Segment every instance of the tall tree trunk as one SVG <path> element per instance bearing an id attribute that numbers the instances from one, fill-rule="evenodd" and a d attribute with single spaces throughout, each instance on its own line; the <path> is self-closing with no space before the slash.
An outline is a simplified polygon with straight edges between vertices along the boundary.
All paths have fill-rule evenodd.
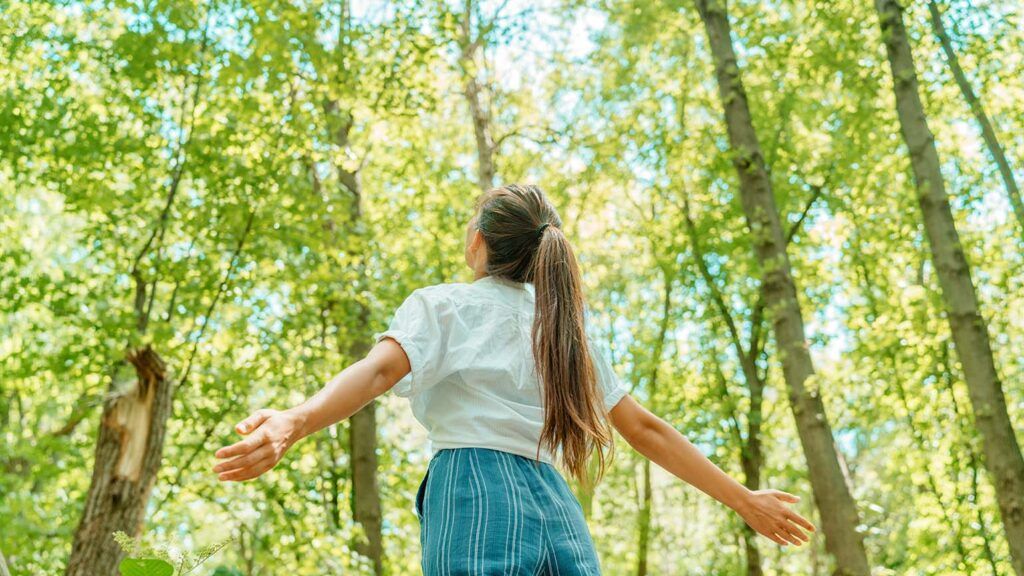
<path id="1" fill-rule="evenodd" d="M 113 576 L 124 554 L 112 537 L 113 532 L 121 530 L 133 536 L 141 531 L 147 502 L 161 462 L 167 420 L 171 413 L 173 383 L 167 379 L 164 361 L 148 346 L 127 355 L 126 360 L 135 368 L 136 380 L 127 390 L 118 390 L 116 381 L 112 382 L 109 397 L 105 403 L 95 453 L 95 465 L 84 512 L 74 536 L 72 550 L 66 574 L 70 576 Z"/>
<path id="2" fill-rule="evenodd" d="M 870 571 L 862 536 L 856 528 L 860 521 L 856 507 L 842 473 L 828 419 L 816 384 L 808 388 L 807 381 L 815 372 L 808 350 L 801 311 L 786 249 L 786 242 L 772 190 L 772 186 L 752 121 L 732 44 L 730 27 L 724 6 L 715 0 L 695 0 L 708 37 L 715 65 L 719 93 L 724 111 L 733 158 L 740 182 L 740 196 L 757 254 L 763 268 L 763 286 L 766 309 L 774 311 L 772 323 L 788 389 L 788 397 L 806 459 L 815 501 L 821 513 L 827 549 L 836 562 L 836 574 L 844 576 L 867 576 Z"/>
<path id="3" fill-rule="evenodd" d="M 637 559 L 636 576 L 647 576 L 649 555 L 652 513 L 652 501 L 651 468 L 649 459 L 643 458 L 641 463 L 642 471 L 642 492 L 637 524 Z"/>
<path id="4" fill-rule="evenodd" d="M 382 576 L 384 559 L 382 528 L 382 508 L 378 480 L 376 401 L 372 401 L 349 418 L 349 446 L 351 469 L 351 481 L 350 506 L 354 521 L 362 527 L 365 538 L 358 538 L 353 544 L 356 552 L 371 559 L 375 575 Z M 348 341 L 343 351 L 353 362 L 365 356 L 373 345 L 363 337 L 370 333 L 370 311 L 362 295 L 369 292 L 369 276 L 366 269 L 367 252 L 366 231 L 362 211 L 363 190 L 361 172 L 365 157 L 354 167 L 349 167 L 342 158 L 333 165 L 341 194 L 349 199 L 345 241 L 349 243 L 348 250 L 353 252 L 355 273 L 354 290 L 355 324 L 352 328 L 358 336 Z M 351 6 L 349 0 L 342 0 L 338 23 L 339 39 L 336 50 L 337 69 L 332 72 L 335 85 L 354 89 L 349 36 L 351 29 Z M 338 99 L 332 99 L 324 104 L 331 138 L 338 150 L 350 151 L 350 134 L 355 121 L 352 111 L 342 106 Z M 328 225 L 339 243 L 336 224 L 329 221 Z"/>
<path id="5" fill-rule="evenodd" d="M 964 98 L 968 104 L 981 130 L 982 136 L 1003 180 L 1011 205 L 1019 224 L 1021 238 L 1024 239 L 1024 204 L 1013 171 L 982 103 L 965 74 L 943 23 L 941 14 L 936 0 L 929 0 L 928 5 L 933 30 L 941 45 L 954 78 Z"/>
<path id="6" fill-rule="evenodd" d="M 737 409 L 729 393 L 725 377 L 720 368 L 716 370 L 723 397 L 730 405 L 731 411 L 730 418 L 734 437 L 740 448 L 740 462 L 744 475 L 744 485 L 751 490 L 760 490 L 760 475 L 764 460 L 761 433 L 763 421 L 763 401 L 767 375 L 757 367 L 757 359 L 765 357 L 764 341 L 762 337 L 764 317 L 764 294 L 759 292 L 756 303 L 751 307 L 750 337 L 746 348 L 743 343 L 738 324 L 719 287 L 719 283 L 705 259 L 705 254 L 696 225 L 692 218 L 689 197 L 683 194 L 683 209 L 685 228 L 691 244 L 699 273 L 709 288 L 711 301 L 726 325 L 730 342 L 739 361 L 749 393 L 750 403 L 747 418 L 748 424 L 746 438 L 741 432 L 737 417 Z M 748 576 L 761 576 L 763 572 L 760 553 L 757 544 L 758 533 L 744 522 L 742 529 L 746 558 L 746 568 Z M 814 192 L 808 200 L 798 220 L 792 224 L 785 237 L 787 247 L 801 227 L 808 213 L 822 193 L 822 187 L 815 187 Z"/>
<path id="7" fill-rule="evenodd" d="M 961 434 L 968 436 L 965 448 L 968 458 L 967 465 L 971 480 L 971 491 L 969 495 L 962 494 L 958 488 L 962 469 L 959 456 L 953 450 L 951 466 L 953 479 L 954 497 L 958 504 L 958 510 L 973 510 L 975 514 L 974 528 L 981 541 L 983 553 L 993 576 L 1002 576 L 992 548 L 992 532 L 989 528 L 983 508 L 977 504 L 981 499 L 978 482 L 978 474 L 979 468 L 977 451 L 970 437 L 974 431 L 969 422 L 969 417 L 965 415 L 956 396 L 951 369 L 951 347 L 948 341 L 942 343 L 936 359 L 941 368 L 936 370 L 953 407 L 957 426 Z M 956 537 L 960 540 L 966 539 L 963 535 L 963 524 L 969 520 L 961 517 L 957 525 Z M 965 566 L 973 573 L 974 563 L 965 560 Z"/>
<path id="8" fill-rule="evenodd" d="M 762 331 L 764 303 L 762 293 L 752 308 L 749 346 L 744 347 L 737 323 L 718 286 L 718 282 L 707 263 L 697 228 L 691 216 L 689 198 L 684 195 L 684 219 L 686 231 L 689 237 L 697 267 L 711 294 L 710 298 L 726 326 L 731 344 L 739 361 L 749 393 L 750 404 L 747 416 L 748 426 L 746 437 L 741 432 L 737 416 L 738 410 L 729 393 L 726 379 L 716 361 L 716 373 L 723 398 L 730 406 L 731 430 L 740 449 L 740 462 L 744 475 L 744 485 L 751 490 L 758 490 L 760 486 L 760 474 L 764 461 L 761 434 L 763 419 L 763 397 L 767 378 L 757 367 L 756 359 L 764 355 L 764 343 L 760 336 Z M 762 576 L 761 558 L 757 543 L 757 533 L 747 524 L 743 522 L 742 533 L 744 543 L 748 576 Z M 787 243 L 795 233 L 800 220 L 787 235 Z M 808 204 L 805 214 L 817 197 L 817 192 Z"/>
<path id="9" fill-rule="evenodd" d="M 914 414 L 904 382 L 898 355 L 900 344 L 896 339 L 899 335 L 879 336 L 888 339 L 880 350 L 881 358 L 885 365 L 884 380 L 890 383 L 890 389 L 894 392 L 903 410 L 902 418 L 917 448 L 922 455 L 929 455 L 932 449 L 925 433 L 915 420 Z M 950 514 L 950 508 L 943 499 L 937 476 L 929 467 L 925 466 L 925 484 L 911 478 L 912 486 L 915 490 L 927 491 L 934 499 L 942 515 L 943 523 L 935 528 L 944 532 L 955 526 L 958 535 L 955 539 L 957 551 L 964 566 L 968 567 L 970 573 L 974 573 L 974 566 L 965 546 L 967 539 L 959 536 L 963 531 L 964 519 Z M 851 257 L 863 283 L 863 293 L 868 314 L 872 321 L 883 316 L 882 307 L 875 295 L 875 287 L 886 289 L 875 281 L 870 271 L 870 267 L 863 257 L 860 226 L 856 217 L 850 217 L 853 224 L 853 235 Z M 947 364 L 943 364 L 944 368 L 943 373 L 948 374 L 950 369 Z M 981 539 L 986 540 L 988 535 L 980 533 Z M 954 470 L 953 474 L 956 478 L 958 470 Z"/>
<path id="10" fill-rule="evenodd" d="M 383 575 L 382 507 L 377 479 L 378 469 L 377 446 L 376 401 L 372 401 L 349 418 L 349 444 L 352 486 L 350 502 L 353 518 L 363 529 L 366 537 L 357 540 L 354 545 L 357 552 L 371 559 L 377 576 Z M 355 261 L 353 265 L 357 278 L 354 283 L 356 298 L 354 304 L 356 308 L 354 334 L 363 335 L 370 333 L 370 317 L 369 310 L 361 295 L 368 292 L 369 277 L 366 270 L 366 254 L 365 223 L 362 216 L 363 187 L 359 167 L 352 169 L 340 162 L 335 165 L 335 172 L 343 195 L 349 197 L 347 231 L 347 240 L 354 244 Z M 349 135 L 355 123 L 351 113 L 342 109 L 338 100 L 327 102 L 326 113 L 334 121 L 333 142 L 341 151 L 350 148 Z M 344 352 L 353 361 L 363 358 L 370 351 L 371 343 L 361 336 L 349 341 Z"/>
<path id="11" fill-rule="evenodd" d="M 894 0 L 875 0 L 892 74 L 896 106 L 903 137 L 909 150 L 912 169 L 933 262 L 947 309 L 947 316 L 968 389 L 976 425 L 982 437 L 985 465 L 993 482 L 1011 555 L 1011 563 L 1018 575 L 1024 576 L 1024 461 L 1008 415 L 1005 399 L 995 364 L 985 321 L 979 310 L 977 295 L 955 225 L 940 169 L 939 159 L 919 95 L 916 71 L 902 16 L 902 7 Z"/>
<path id="12" fill-rule="evenodd" d="M 353 517 L 363 528 L 366 534 L 366 540 L 357 542 L 356 550 L 371 559 L 377 576 L 383 574 L 382 513 L 379 489 L 377 481 L 378 461 L 376 451 L 377 438 L 376 415 L 376 401 L 369 404 L 350 418 L 350 453 L 352 469 L 352 507 Z"/>
<path id="13" fill-rule="evenodd" d="M 636 576 L 644 576 L 648 574 L 649 566 L 648 562 L 652 528 L 653 510 L 650 460 L 643 458 L 642 470 L 643 491 L 640 510 L 638 516 L 638 555 Z M 662 267 L 663 293 L 661 316 L 658 335 L 651 358 L 652 363 L 647 390 L 648 400 L 654 410 L 658 389 L 658 382 L 660 374 L 660 364 L 667 338 L 671 308 L 672 284 L 675 278 Z"/>
<path id="14" fill-rule="evenodd" d="M 761 428 L 763 416 L 763 395 L 765 384 L 750 356 L 742 359 L 743 368 L 750 392 L 750 402 L 747 437 L 741 449 L 741 466 L 744 472 L 744 484 L 748 489 L 755 491 L 760 489 L 760 476 L 764 460 L 761 436 Z M 747 576 L 759 576 L 763 574 L 760 555 L 756 540 L 758 535 L 750 526 L 744 523 L 743 532 L 746 555 Z"/>
<path id="15" fill-rule="evenodd" d="M 353 518 L 362 526 L 366 534 L 366 541 L 357 541 L 356 548 L 359 553 L 370 558 L 374 564 L 375 575 L 383 575 L 382 509 L 380 494 L 377 478 L 379 465 L 376 451 L 377 443 L 376 401 L 372 401 L 349 419 L 349 442 L 352 482 L 351 498 Z M 354 343 L 350 351 L 350 358 L 363 358 L 371 347 L 361 340 Z M 369 324 L 361 310 L 360 315 L 360 324 L 365 324 L 365 328 L 357 328 L 357 334 L 368 334 Z"/>
<path id="16" fill-rule="evenodd" d="M 474 0 L 465 0 L 461 24 L 462 36 L 459 41 L 460 45 L 459 65 L 462 70 L 464 82 L 463 92 L 468 104 L 474 130 L 478 160 L 477 169 L 478 175 L 477 184 L 483 193 L 494 187 L 495 177 L 495 169 L 494 164 L 496 148 L 491 129 L 491 116 L 483 101 L 482 91 L 478 78 L 479 55 L 482 47 L 483 37 L 479 35 L 473 37 L 472 20 Z"/>

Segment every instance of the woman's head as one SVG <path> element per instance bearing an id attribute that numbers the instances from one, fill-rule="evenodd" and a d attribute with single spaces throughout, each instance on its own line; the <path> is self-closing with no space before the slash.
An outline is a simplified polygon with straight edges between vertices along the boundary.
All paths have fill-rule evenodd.
<path id="1" fill-rule="evenodd" d="M 491 275 L 510 279 L 517 282 L 533 282 L 533 263 L 543 236 L 550 233 L 550 227 L 561 228 L 561 219 L 542 191 L 537 186 L 512 184 L 483 193 L 476 201 L 476 212 L 467 229 L 466 258 L 469 265 L 482 275 Z"/>
<path id="2" fill-rule="evenodd" d="M 579 480 L 585 481 L 588 460 L 594 451 L 599 452 L 599 476 L 605 467 L 605 450 L 611 447 L 611 433 L 604 410 L 584 326 L 584 294 L 577 260 L 568 240 L 561 229 L 562 222 L 554 207 L 537 186 L 512 184 L 486 192 L 476 201 L 476 212 L 467 229 L 466 261 L 476 272 L 521 282 L 533 282 L 536 312 L 532 332 L 532 347 L 542 385 L 545 413 L 540 445 L 546 445 L 552 452 L 561 451 L 562 462 L 569 472 Z"/>

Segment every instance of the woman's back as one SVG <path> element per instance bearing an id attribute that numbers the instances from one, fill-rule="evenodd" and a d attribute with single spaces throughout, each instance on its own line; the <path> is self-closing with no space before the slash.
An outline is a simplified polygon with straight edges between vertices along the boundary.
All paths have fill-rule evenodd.
<path id="1" fill-rule="evenodd" d="M 495 276 L 485 276 L 471 283 L 444 283 L 415 290 L 396 311 L 388 329 L 373 335 L 376 342 L 388 336 L 400 342 L 410 359 L 411 371 L 392 388 L 397 395 L 409 398 L 414 415 L 427 428 L 432 453 L 447 448 L 472 447 L 490 448 L 536 458 L 544 417 L 542 391 L 531 346 L 530 336 L 535 314 L 534 288 L 531 283 L 521 283 Z M 610 409 L 627 392 L 607 362 L 591 343 L 591 352 L 606 408 Z M 542 447 L 539 456 L 542 461 L 553 462 L 553 455 Z"/>

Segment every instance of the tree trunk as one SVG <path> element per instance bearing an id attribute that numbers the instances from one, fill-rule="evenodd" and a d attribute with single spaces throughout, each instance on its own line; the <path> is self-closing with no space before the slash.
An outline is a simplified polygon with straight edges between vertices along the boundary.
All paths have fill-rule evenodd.
<path id="1" fill-rule="evenodd" d="M 978 123 L 985 143 L 997 166 L 1006 188 L 1010 203 L 1019 223 L 1021 238 L 1024 239 L 1024 204 L 1013 171 L 980 99 L 976 94 L 960 65 L 959 60 L 944 26 L 939 8 L 935 0 L 929 0 L 928 5 L 933 30 L 941 45 L 956 82 Z"/>
<path id="2" fill-rule="evenodd" d="M 478 57 L 481 47 L 481 37 L 473 38 L 472 28 L 473 0 L 466 0 L 461 26 L 460 53 L 459 62 L 464 78 L 463 92 L 468 104 L 474 130 L 478 160 L 478 186 L 483 193 L 493 188 L 495 180 L 495 169 L 494 165 L 495 145 L 491 130 L 491 117 L 483 102 L 477 71 Z"/>
<path id="3" fill-rule="evenodd" d="M 349 439 L 352 485 L 351 506 L 354 520 L 362 526 L 367 539 L 356 541 L 356 551 L 372 559 L 375 572 L 378 576 L 383 574 L 382 509 L 377 477 L 378 471 L 377 445 L 376 401 L 372 401 L 350 417 Z M 356 235 L 361 235 L 363 224 L 361 220 L 361 185 L 358 178 L 353 178 L 353 216 L 352 225 Z M 369 310 L 364 302 L 358 300 L 355 334 L 370 334 Z M 371 346 L 365 339 L 360 338 L 351 342 L 348 351 L 348 357 L 354 361 L 366 356 Z M 365 268 L 365 255 L 361 255 L 356 264 L 359 279 L 356 284 L 358 294 L 366 291 L 368 279 Z M 365 244 L 359 240 L 361 249 L 365 249 Z"/>
<path id="4" fill-rule="evenodd" d="M 356 542 L 356 550 L 372 560 L 376 576 L 382 576 L 383 571 L 382 508 L 377 477 L 378 473 L 376 409 L 377 401 L 372 401 L 349 418 L 349 445 L 352 471 L 352 511 L 354 520 L 362 526 L 367 539 Z M 361 210 L 362 189 L 359 179 L 354 179 L 357 187 L 353 188 L 353 237 L 359 238 L 360 250 L 365 250 L 366 245 L 362 238 L 363 226 Z M 360 300 L 356 302 L 357 309 L 355 333 L 361 335 L 370 334 L 369 311 L 365 302 Z M 364 338 L 358 338 L 350 343 L 347 356 L 354 361 L 366 356 L 372 345 Z M 368 278 L 365 267 L 366 254 L 359 255 L 356 265 L 359 280 L 356 282 L 357 294 L 368 292 Z"/>
<path id="5" fill-rule="evenodd" d="M 652 511 L 651 465 L 648 458 L 642 458 L 642 492 L 641 506 L 638 514 L 637 533 L 637 561 L 636 576 L 648 576 L 648 559 L 649 555 Z"/>
<path id="6" fill-rule="evenodd" d="M 135 368 L 136 380 L 127 391 L 112 390 L 104 406 L 96 448 L 93 474 L 84 512 L 75 535 L 66 574 L 70 576 L 113 576 L 124 554 L 111 535 L 118 530 L 137 536 L 141 529 L 149 496 L 161 462 L 167 421 L 171 412 L 173 383 L 167 380 L 164 361 L 148 346 L 128 354 L 126 360 Z"/>
<path id="7" fill-rule="evenodd" d="M 376 575 L 383 575 L 382 514 L 380 496 L 377 480 L 378 462 L 376 451 L 377 438 L 376 415 L 376 404 L 374 400 L 350 418 L 350 453 L 352 469 L 352 510 L 354 519 L 362 526 L 366 534 L 366 540 L 357 542 L 356 550 L 372 560 Z"/>
<path id="8" fill-rule="evenodd" d="M 377 443 L 376 401 L 372 401 L 349 418 L 349 446 L 351 462 L 352 489 L 351 493 L 353 518 L 362 526 L 367 538 L 357 542 L 356 549 L 359 553 L 370 558 L 374 564 L 375 575 L 383 575 L 382 508 L 377 478 L 379 465 L 376 451 Z M 368 353 L 370 346 L 363 340 L 357 340 L 350 349 L 350 358 L 362 358 Z M 360 326 L 356 328 L 358 334 L 369 334 L 368 310 L 361 304 L 358 319 Z"/>
<path id="9" fill-rule="evenodd" d="M 198 347 L 209 322 L 204 322 L 200 329 L 189 336 L 193 346 L 177 385 L 167 380 L 165 363 L 150 346 L 127 353 L 125 360 L 135 368 L 136 380 L 128 391 L 117 389 L 117 380 L 113 379 L 110 393 L 104 405 L 95 453 L 93 474 L 84 512 L 74 536 L 73 545 L 66 574 L 70 576 L 104 576 L 112 573 L 124 554 L 112 539 L 113 531 L 122 530 L 130 536 L 137 536 L 141 529 L 152 487 L 161 463 L 167 422 L 171 414 L 174 390 L 187 381 Z M 217 304 L 225 292 L 254 221 L 255 210 L 251 210 L 230 260 L 230 265 L 203 317 L 208 319 L 212 317 Z M 136 312 L 141 315 L 143 309 L 136 300 Z"/>
<path id="10" fill-rule="evenodd" d="M 947 309 L 946 313 L 969 392 L 976 426 L 982 437 L 985 465 L 992 479 L 1010 551 L 1012 565 L 1018 575 L 1024 576 L 1024 461 L 1008 415 L 1005 399 L 994 361 L 986 323 L 979 310 L 977 295 L 955 225 L 940 169 L 939 159 L 919 95 L 916 71 L 899 4 L 894 0 L 875 0 L 891 69 L 897 111 L 903 137 L 909 150 L 912 169 L 933 262 Z"/>
<path id="11" fill-rule="evenodd" d="M 352 485 L 350 502 L 353 518 L 363 529 L 365 536 L 354 543 L 355 551 L 371 559 L 377 576 L 383 575 L 382 509 L 377 478 L 378 468 L 377 449 L 376 402 L 372 401 L 349 418 L 349 443 Z M 359 299 L 367 292 L 369 279 L 366 269 L 366 257 L 365 224 L 362 219 L 362 182 L 359 168 L 351 169 L 339 162 L 334 167 L 343 194 L 349 197 L 347 230 L 355 260 L 354 267 L 357 279 L 354 283 L 356 298 L 355 335 L 370 334 L 370 315 L 366 303 Z M 338 122 L 333 133 L 336 146 L 342 150 L 349 149 L 349 135 L 354 124 L 351 114 L 342 110 L 338 101 L 330 101 L 325 111 Z M 372 345 L 360 335 L 348 343 L 345 352 L 352 362 L 365 357 Z"/>
<path id="12" fill-rule="evenodd" d="M 647 391 L 649 402 L 652 410 L 655 410 L 660 372 L 660 363 L 664 350 L 668 332 L 671 307 L 672 285 L 674 278 L 663 267 L 662 271 L 663 289 L 662 306 L 658 337 L 655 344 L 651 360 L 651 369 Z M 653 517 L 651 474 L 651 468 L 649 459 L 644 459 L 642 472 L 643 476 L 643 494 L 638 521 L 638 547 L 637 576 L 647 576 L 649 568 L 648 563 L 651 536 L 651 525 Z"/>
<path id="13" fill-rule="evenodd" d="M 980 539 L 984 556 L 993 576 L 1002 576 L 991 545 L 992 532 L 989 528 L 985 513 L 981 506 L 976 505 L 981 499 L 978 481 L 978 472 L 979 468 L 977 452 L 970 437 L 973 430 L 956 397 L 951 370 L 951 355 L 949 341 L 942 343 L 937 358 L 942 367 L 940 381 L 950 398 L 950 402 L 953 407 L 957 425 L 961 433 L 968 436 L 965 447 L 968 458 L 967 464 L 971 480 L 971 495 L 962 494 L 957 488 L 960 475 L 963 469 L 960 464 L 960 458 L 953 451 L 952 458 L 954 497 L 957 501 L 960 510 L 974 510 L 975 520 L 973 524 Z M 958 521 L 956 538 L 964 541 L 962 525 L 970 519 L 962 518 Z M 970 573 L 974 573 L 974 563 L 965 563 Z"/>
<path id="14" fill-rule="evenodd" d="M 898 354 L 899 346 L 898 335 L 891 334 L 880 351 L 885 367 L 884 377 L 894 392 L 903 410 L 903 420 L 919 452 L 927 456 L 930 452 L 929 442 L 925 433 L 916 422 L 901 370 Z M 955 541 L 960 560 L 970 573 L 975 573 L 973 562 L 965 547 L 968 538 L 962 537 L 964 519 L 958 515 L 951 515 L 950 508 L 943 499 L 937 476 L 930 467 L 924 466 L 926 482 L 922 484 L 911 479 L 911 487 L 931 494 L 943 516 L 943 523 L 936 527 L 936 532 L 945 531 L 955 526 L 957 535 Z M 867 311 L 871 320 L 879 318 L 884 314 L 874 292 L 875 287 L 886 289 L 888 288 L 876 283 L 871 274 L 869 266 L 862 256 L 861 234 L 857 218 L 852 216 L 853 230 L 850 253 L 856 269 L 860 272 Z M 943 363 L 942 374 L 948 374 L 950 369 L 948 363 Z M 979 534 L 983 541 L 987 541 L 987 536 L 982 530 Z M 958 476 L 958 470 L 952 470 L 953 478 Z"/>
<path id="15" fill-rule="evenodd" d="M 814 367 L 808 350 L 801 311 L 786 249 L 786 243 L 767 170 L 752 121 L 731 41 L 731 32 L 724 6 L 715 0 L 695 0 L 706 31 L 715 64 L 719 93 L 724 111 L 733 158 L 740 182 L 740 196 L 757 254 L 763 268 L 762 279 L 766 309 L 774 311 L 772 323 L 788 389 L 788 397 L 806 459 L 815 502 L 821 512 L 826 548 L 835 560 L 837 576 L 867 576 L 870 572 L 862 536 L 857 530 L 859 518 L 855 503 L 843 478 L 830 427 L 816 382 L 808 387 L 808 379 L 814 375 Z"/>
<path id="16" fill-rule="evenodd" d="M 761 435 L 763 419 L 763 399 L 766 378 L 758 368 L 755 360 L 764 354 L 763 340 L 759 337 L 763 320 L 763 294 L 752 308 L 751 317 L 751 335 L 748 347 L 744 348 L 736 321 L 718 286 L 718 282 L 705 260 L 705 255 L 696 226 L 690 215 L 690 202 L 684 195 L 684 223 L 690 240 L 698 270 L 710 290 L 712 303 L 717 309 L 728 330 L 730 342 L 739 361 L 750 396 L 747 434 L 745 439 L 739 427 L 736 407 L 730 396 L 724 374 L 716 363 L 716 371 L 723 399 L 730 405 L 731 429 L 740 450 L 740 461 L 744 474 L 744 485 L 751 490 L 758 490 L 760 486 L 760 474 L 763 464 L 763 453 Z M 744 521 L 741 533 L 744 543 L 748 576 L 759 576 L 763 574 L 760 554 L 757 544 L 757 533 Z M 789 237 L 797 231 L 795 226 Z M 810 201 L 816 200 L 817 194 Z"/>
<path id="17" fill-rule="evenodd" d="M 747 437 L 741 448 L 741 466 L 744 472 L 744 484 L 748 489 L 755 491 L 760 489 L 760 475 L 764 461 L 761 436 L 761 429 L 763 414 L 763 393 L 765 384 L 751 356 L 742 357 L 743 368 L 750 392 L 750 402 Z M 743 523 L 743 532 L 746 555 L 747 576 L 762 576 L 761 558 L 757 544 L 758 535 L 748 524 Z"/>

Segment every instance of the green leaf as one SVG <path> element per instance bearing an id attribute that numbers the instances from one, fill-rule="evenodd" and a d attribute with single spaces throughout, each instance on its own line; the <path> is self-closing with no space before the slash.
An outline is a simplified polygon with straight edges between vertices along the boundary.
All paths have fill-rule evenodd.
<path id="1" fill-rule="evenodd" d="M 139 559 L 127 558 L 120 563 L 119 570 L 122 576 L 173 576 L 174 569 L 172 565 L 165 561 L 160 559 Z"/>

